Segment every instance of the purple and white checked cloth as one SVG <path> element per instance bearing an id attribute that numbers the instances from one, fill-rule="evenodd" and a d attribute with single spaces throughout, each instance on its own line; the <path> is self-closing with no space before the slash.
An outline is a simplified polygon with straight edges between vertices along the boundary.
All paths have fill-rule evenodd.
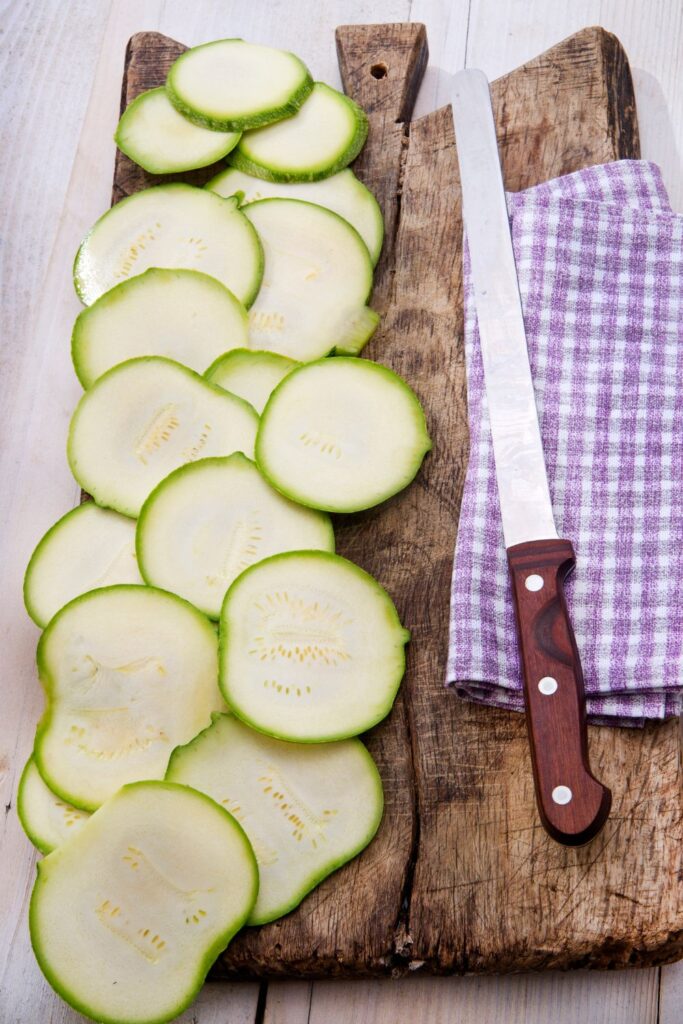
<path id="1" fill-rule="evenodd" d="M 638 724 L 680 713 L 683 688 L 683 217 L 673 214 L 657 167 L 644 161 L 624 161 L 593 167 L 507 197 L 530 357 L 557 530 L 574 544 L 578 564 L 566 584 L 567 599 L 583 667 L 589 717 L 612 724 Z M 462 697 L 503 708 L 524 709 L 514 614 L 501 524 L 477 326 L 469 272 L 465 267 L 465 340 L 471 450 L 462 503 L 453 573 L 448 681 Z"/>

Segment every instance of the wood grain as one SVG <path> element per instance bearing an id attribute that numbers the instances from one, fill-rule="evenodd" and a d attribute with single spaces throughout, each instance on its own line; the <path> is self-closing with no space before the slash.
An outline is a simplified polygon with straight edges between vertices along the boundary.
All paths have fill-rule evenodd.
<path id="1" fill-rule="evenodd" d="M 422 489 L 411 522 L 405 506 L 392 525 L 419 540 L 424 569 L 413 566 L 415 592 L 410 606 L 422 608 L 426 628 L 416 633 L 417 663 L 406 680 L 418 793 L 420 836 L 407 922 L 406 947 L 429 971 L 504 970 L 590 965 L 603 967 L 654 963 L 680 955 L 683 937 L 680 879 L 682 852 L 678 723 L 648 726 L 645 730 L 591 729 L 591 762 L 596 773 L 614 792 L 614 807 L 607 826 L 592 845 L 576 850 L 561 849 L 544 834 L 534 810 L 529 758 L 523 722 L 516 716 L 452 701 L 443 694 L 449 563 L 447 541 L 452 543 L 466 458 L 459 224 L 459 190 L 450 116 L 445 110 L 411 125 L 403 188 L 401 223 L 398 234 L 395 288 L 402 306 L 391 313 L 374 350 L 428 395 L 435 449 L 420 479 Z M 493 96 L 506 184 L 516 190 L 585 165 L 638 153 L 637 125 L 627 62 L 614 38 L 596 28 L 578 34 L 493 85 Z M 424 282 L 429 280 L 430 292 L 425 302 Z"/>
<path id="2" fill-rule="evenodd" d="M 323 884 L 295 913 L 265 928 L 246 930 L 230 947 L 216 970 L 224 974 L 315 977 L 379 975 L 415 969 L 439 973 L 587 965 L 614 966 L 664 962 L 683 949 L 683 907 L 675 880 L 682 867 L 679 744 L 675 723 L 635 730 L 592 730 L 591 755 L 597 774 L 613 784 L 615 809 L 602 835 L 585 850 L 559 850 L 544 834 L 536 815 L 524 724 L 520 716 L 466 705 L 444 691 L 450 569 L 467 454 L 461 294 L 459 188 L 450 112 L 447 107 L 409 125 L 406 121 L 426 56 L 423 26 L 388 25 L 339 29 L 337 44 L 345 87 L 369 112 L 372 132 L 356 171 L 378 193 L 389 226 L 374 301 L 384 320 L 367 353 L 404 375 L 425 402 L 435 447 L 413 487 L 383 507 L 338 524 L 338 549 L 377 576 L 391 592 L 413 636 L 408 673 L 393 714 L 367 738 L 384 780 L 388 803 L 382 830 L 366 853 Z M 616 39 L 596 28 L 580 33 L 494 85 L 493 92 L 507 187 L 515 190 L 591 163 L 639 153 L 636 115 L 628 64 Z M 160 83 L 170 62 L 185 47 L 157 35 L 141 34 L 132 39 L 126 58 L 125 101 Z M 120 157 L 115 171 L 115 200 L 151 182 Z M 384 64 L 388 73 L 376 78 L 370 68 Z"/>

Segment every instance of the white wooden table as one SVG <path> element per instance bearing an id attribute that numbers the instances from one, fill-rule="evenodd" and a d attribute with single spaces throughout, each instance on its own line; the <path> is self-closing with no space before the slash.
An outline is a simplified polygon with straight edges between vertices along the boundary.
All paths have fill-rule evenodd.
<path id="1" fill-rule="evenodd" d="M 677 0 L 358 0 L 6 0 L 1 4 L 2 70 L 0 258 L 2 273 L 0 392 L 0 648 L 3 668 L 0 713 L 0 796 L 5 807 L 0 834 L 0 1024 L 73 1024 L 84 1019 L 64 1007 L 43 980 L 29 950 L 25 908 L 35 868 L 14 810 L 18 776 L 29 752 L 42 698 L 33 667 L 36 633 L 21 606 L 21 579 L 31 548 L 47 527 L 77 501 L 78 490 L 66 467 L 65 430 L 79 391 L 67 357 L 69 328 L 78 307 L 70 281 L 71 259 L 86 228 L 108 206 L 114 149 L 111 140 L 117 114 L 125 42 L 134 31 L 156 29 L 191 45 L 214 38 L 236 36 L 293 49 L 302 55 L 317 77 L 338 83 L 333 28 L 348 22 L 419 21 L 426 22 L 432 58 L 416 108 L 419 115 L 445 103 L 448 74 L 466 65 L 482 67 L 493 79 L 582 27 L 597 23 L 618 34 L 629 55 L 636 84 L 643 155 L 661 163 L 674 207 L 683 211 L 683 5 Z M 683 1019 L 683 965 L 633 972 L 452 979 L 412 978 L 400 981 L 207 985 L 195 1006 L 180 1019 L 187 1024 L 427 1024 L 547 1024 L 679 1024 Z"/>

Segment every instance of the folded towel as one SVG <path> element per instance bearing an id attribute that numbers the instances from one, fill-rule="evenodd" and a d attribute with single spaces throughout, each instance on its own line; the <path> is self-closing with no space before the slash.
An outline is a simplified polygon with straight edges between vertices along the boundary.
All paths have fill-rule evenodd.
<path id="1" fill-rule="evenodd" d="M 584 671 L 588 715 L 595 721 L 631 725 L 679 714 L 683 684 L 683 217 L 672 214 L 658 168 L 644 161 L 619 161 L 572 174 L 507 197 L 533 378 L 557 531 L 574 544 L 578 564 L 566 584 L 567 600 Z M 521 671 L 498 499 L 475 308 L 467 258 L 465 262 L 465 337 L 470 435 L 470 459 L 464 488 L 453 573 L 448 681 L 461 697 L 500 707 L 523 710 Z"/>

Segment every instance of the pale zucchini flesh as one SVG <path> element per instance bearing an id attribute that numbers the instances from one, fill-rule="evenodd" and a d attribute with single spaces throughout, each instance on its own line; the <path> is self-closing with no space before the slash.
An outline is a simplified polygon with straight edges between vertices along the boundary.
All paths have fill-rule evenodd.
<path id="1" fill-rule="evenodd" d="M 163 778 L 173 747 L 186 742 L 209 724 L 211 712 L 223 708 L 217 686 L 217 638 L 213 624 L 190 604 L 167 592 L 143 586 L 119 585 L 89 592 L 68 604 L 53 618 L 39 641 L 37 658 L 40 678 L 46 693 L 47 705 L 37 731 L 34 752 L 35 763 L 47 786 L 63 799 L 83 810 L 95 810 L 124 783 L 146 778 Z"/>
<path id="2" fill-rule="evenodd" d="M 236 348 L 220 357 L 210 366 L 205 375 L 206 379 L 245 400 L 260 414 L 275 387 L 294 369 L 301 364 L 296 361 L 269 351 Z"/>
<path id="3" fill-rule="evenodd" d="M 175 362 L 159 357 L 145 357 L 125 362 L 108 371 L 83 395 L 72 418 L 68 443 L 69 464 L 76 479 L 98 504 L 115 509 L 136 518 L 144 501 L 157 484 L 174 469 L 200 458 L 228 455 L 238 450 L 252 458 L 258 417 L 250 405 Z"/>
<path id="4" fill-rule="evenodd" d="M 393 703 L 405 668 L 404 646 L 409 637 L 387 592 L 368 574 L 347 560 L 329 553 L 307 551 L 275 555 L 246 570 L 228 589 L 220 619 L 220 686 L 229 708 L 248 725 L 275 738 L 303 742 L 326 742 L 358 735 L 386 717 Z"/>
<path id="5" fill-rule="evenodd" d="M 218 618 L 226 589 L 249 566 L 271 555 L 305 549 L 334 551 L 335 539 L 329 516 L 295 504 L 276 492 L 263 478 L 253 462 L 238 453 L 225 459 L 204 459 L 176 470 L 164 479 L 143 504 L 137 524 L 136 546 L 139 563 L 146 583 L 180 595 L 213 618 Z"/>
<path id="6" fill-rule="evenodd" d="M 273 393 L 262 415 L 256 445 L 256 461 L 265 476 L 280 492 L 303 505 L 335 512 L 354 512 L 374 506 L 402 490 L 414 478 L 431 443 L 420 402 L 405 382 L 390 370 L 368 360 L 340 357 L 311 363 L 292 372 Z"/>
<path id="7" fill-rule="evenodd" d="M 263 558 L 285 551 L 304 549 L 334 550 L 334 533 L 328 516 L 300 506 L 284 498 L 265 481 L 254 463 L 240 453 L 225 458 L 203 459 L 176 470 L 162 481 L 143 505 L 137 525 L 136 546 L 142 573 L 147 583 L 178 594 L 212 618 L 218 618 L 226 590 L 241 572 Z"/>
<path id="8" fill-rule="evenodd" d="M 98 220 L 84 239 L 76 255 L 74 267 L 74 282 L 77 293 L 84 304 L 89 305 L 114 286 L 153 267 L 196 270 L 214 277 L 222 283 L 247 307 L 258 292 L 263 271 L 263 255 L 256 233 L 233 199 L 226 200 L 207 190 L 180 183 L 172 183 L 148 188 L 120 201 Z"/>
<path id="9" fill-rule="evenodd" d="M 304 200 L 330 209 L 351 224 L 358 232 L 367 246 L 373 265 L 377 263 L 383 242 L 384 227 L 382 213 L 378 203 L 371 191 L 359 181 L 351 169 L 347 168 L 325 179 L 315 182 L 293 183 L 270 182 L 241 171 L 234 167 L 229 167 L 210 180 L 205 187 L 227 198 L 234 195 L 239 196 L 241 206 L 266 198 L 288 198 Z"/>
<path id="10" fill-rule="evenodd" d="M 88 812 L 81 810 L 66 802 L 52 792 L 43 780 L 31 756 L 24 769 L 17 792 L 17 814 L 27 837 L 40 852 L 47 854 L 77 833 L 89 816 Z"/>
<path id="11" fill-rule="evenodd" d="M 270 47 L 248 43 L 240 39 L 223 39 L 192 48 L 179 56 L 169 71 L 166 87 L 171 102 L 182 115 L 197 124 L 216 130 L 242 131 L 271 123 L 293 115 L 313 89 L 313 81 L 304 63 L 292 53 Z"/>
<path id="12" fill-rule="evenodd" d="M 165 89 L 161 87 L 143 93 L 130 104 L 120 119 L 115 136 L 115 141 L 120 150 L 141 167 L 152 174 L 175 173 L 205 167 L 219 160 L 232 150 L 239 140 L 241 132 L 224 132 L 212 131 L 191 122 L 177 111 L 171 102 Z"/>
<path id="13" fill-rule="evenodd" d="M 310 94 L 294 116 L 275 124 L 244 133 L 237 145 L 228 156 L 229 163 L 246 173 L 272 181 L 314 181 L 328 177 L 343 169 L 358 155 L 367 137 L 368 123 L 365 113 L 353 100 L 324 83 L 316 82 Z"/>
<path id="14" fill-rule="evenodd" d="M 125 786 L 82 826 L 78 834 L 39 863 L 29 911 L 30 936 L 38 962 L 49 983 L 74 1009 L 103 1024 L 161 1024 L 176 1017 L 192 1002 L 214 960 L 249 916 L 258 892 L 258 873 L 253 853 L 241 827 L 223 808 L 196 790 L 166 782 L 143 782 Z"/>
<path id="15" fill-rule="evenodd" d="M 379 317 L 365 306 L 372 287 L 372 266 L 366 246 L 356 231 L 339 216 L 321 206 L 293 199 L 264 199 L 244 207 L 246 215 L 259 233 L 265 252 L 266 267 L 262 287 L 249 315 L 249 348 L 270 350 L 305 363 L 326 356 L 338 345 L 355 345 L 359 350 L 375 330 Z"/>
<path id="16" fill-rule="evenodd" d="M 170 358 L 202 374 L 221 354 L 248 344 L 248 322 L 246 308 L 229 290 L 214 277 L 192 270 L 152 268 L 112 288 L 79 314 L 73 328 L 71 346 L 73 363 L 80 382 L 86 389 L 107 370 L 131 358 L 154 355 Z"/>
<path id="17" fill-rule="evenodd" d="M 24 579 L 24 600 L 27 611 L 37 625 L 44 627 L 58 610 L 78 595 L 97 588 L 122 583 L 141 584 L 143 580 L 139 573 L 135 551 L 135 523 L 129 518 L 107 509 L 103 509 L 91 502 L 86 502 L 66 514 L 49 529 L 37 546 L 29 562 Z"/>
<path id="18" fill-rule="evenodd" d="M 361 851 L 373 838 L 382 817 L 383 799 L 381 779 L 370 754 L 358 739 L 322 744 L 301 744 L 284 742 L 255 732 L 231 715 L 215 715 L 212 725 L 187 745 L 173 752 L 166 779 L 191 786 L 209 796 L 235 816 L 247 834 L 257 859 L 260 881 L 258 898 L 247 923 L 258 926 L 290 912 L 322 880 Z"/>

